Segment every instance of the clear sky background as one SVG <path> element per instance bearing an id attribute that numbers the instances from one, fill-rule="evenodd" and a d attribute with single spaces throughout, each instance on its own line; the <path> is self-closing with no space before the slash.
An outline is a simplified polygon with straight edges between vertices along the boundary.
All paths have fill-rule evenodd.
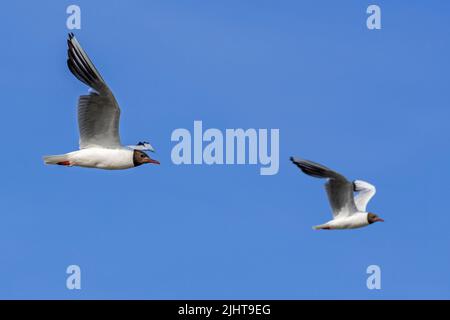
<path id="1" fill-rule="evenodd" d="M 2 3 L 0 13 L 1 156 L 0 177 L 0 298 L 30 298 L 221 299 L 450 298 L 450 220 L 449 216 L 450 110 L 450 1 L 166 1 L 11 1 Z M 74 32 L 115 94 L 122 108 L 121 134 L 124 144 L 148 140 L 155 146 L 161 166 L 145 166 L 123 171 L 108 171 L 43 165 L 42 155 L 70 152 L 78 148 L 76 105 L 78 96 L 87 92 L 87 87 L 74 78 L 66 68 L 66 7 L 72 3 L 82 6 L 82 29 Z M 259 166 L 177 166 L 171 163 L 171 132 L 177 128 L 193 129 L 193 120 L 202 120 L 204 128 L 280 128 L 280 168 L 278 176 L 259 176 Z M 321 181 L 304 175 L 288 160 L 293 155 L 317 161 L 345 174 L 350 179 L 362 179 L 373 183 L 378 191 L 368 207 L 387 221 L 357 230 L 330 232 L 313 231 L 310 226 L 326 222 L 331 216 Z M 372 32 L 366 28 L 366 7 L 374 2 L 382 8 L 382 30 Z M 82 290 L 66 290 L 66 267 L 74 263 L 82 267 Z M 382 290 L 368 290 L 366 268 L 374 263 L 382 269 Z"/>

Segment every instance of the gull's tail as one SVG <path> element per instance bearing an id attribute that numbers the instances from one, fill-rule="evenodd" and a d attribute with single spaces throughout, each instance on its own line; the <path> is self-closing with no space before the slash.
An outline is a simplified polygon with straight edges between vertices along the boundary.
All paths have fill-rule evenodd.
<path id="1" fill-rule="evenodd" d="M 45 164 L 52 164 L 61 165 L 70 166 L 70 162 L 67 154 L 64 154 L 60 155 L 56 155 L 44 156 L 43 159 Z"/>
<path id="2" fill-rule="evenodd" d="M 313 230 L 329 230 L 331 229 L 329 225 L 327 224 L 323 224 L 321 225 L 313 226 L 313 228 L 312 226 Z"/>

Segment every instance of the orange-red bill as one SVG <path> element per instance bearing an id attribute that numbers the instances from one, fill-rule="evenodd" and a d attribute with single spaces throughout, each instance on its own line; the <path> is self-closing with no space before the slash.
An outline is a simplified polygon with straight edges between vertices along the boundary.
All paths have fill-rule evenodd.
<path id="1" fill-rule="evenodd" d="M 156 160 L 149 158 L 147 160 L 146 158 L 144 162 L 155 164 L 161 165 L 160 164 L 160 162 Z"/>

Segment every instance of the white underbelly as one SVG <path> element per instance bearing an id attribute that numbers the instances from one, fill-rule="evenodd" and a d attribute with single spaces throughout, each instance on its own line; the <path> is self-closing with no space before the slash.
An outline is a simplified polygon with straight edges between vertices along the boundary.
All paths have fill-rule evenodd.
<path id="1" fill-rule="evenodd" d="M 329 222 L 328 225 L 334 229 L 354 229 L 363 227 L 368 225 L 369 224 L 367 218 L 367 213 L 359 212 L 347 217 L 338 217 L 335 219 Z"/>
<path id="2" fill-rule="evenodd" d="M 76 166 L 94 168 L 114 170 L 125 169 L 129 168 L 134 167 L 133 160 L 133 151 L 126 149 L 113 149 L 99 148 L 95 147 L 93 148 L 89 148 L 83 149 L 69 153 L 68 156 L 71 165 Z"/>

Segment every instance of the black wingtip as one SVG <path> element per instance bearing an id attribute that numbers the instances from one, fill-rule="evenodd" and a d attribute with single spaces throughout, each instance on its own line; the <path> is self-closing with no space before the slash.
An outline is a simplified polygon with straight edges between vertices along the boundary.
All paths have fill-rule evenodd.
<path id="1" fill-rule="evenodd" d="M 68 35 L 68 39 L 71 40 L 73 40 L 71 39 L 75 37 L 75 36 L 73 32 L 69 32 Z"/>
<path id="2" fill-rule="evenodd" d="M 293 156 L 292 156 L 288 159 L 290 159 L 290 161 L 294 162 L 295 160 Z"/>

